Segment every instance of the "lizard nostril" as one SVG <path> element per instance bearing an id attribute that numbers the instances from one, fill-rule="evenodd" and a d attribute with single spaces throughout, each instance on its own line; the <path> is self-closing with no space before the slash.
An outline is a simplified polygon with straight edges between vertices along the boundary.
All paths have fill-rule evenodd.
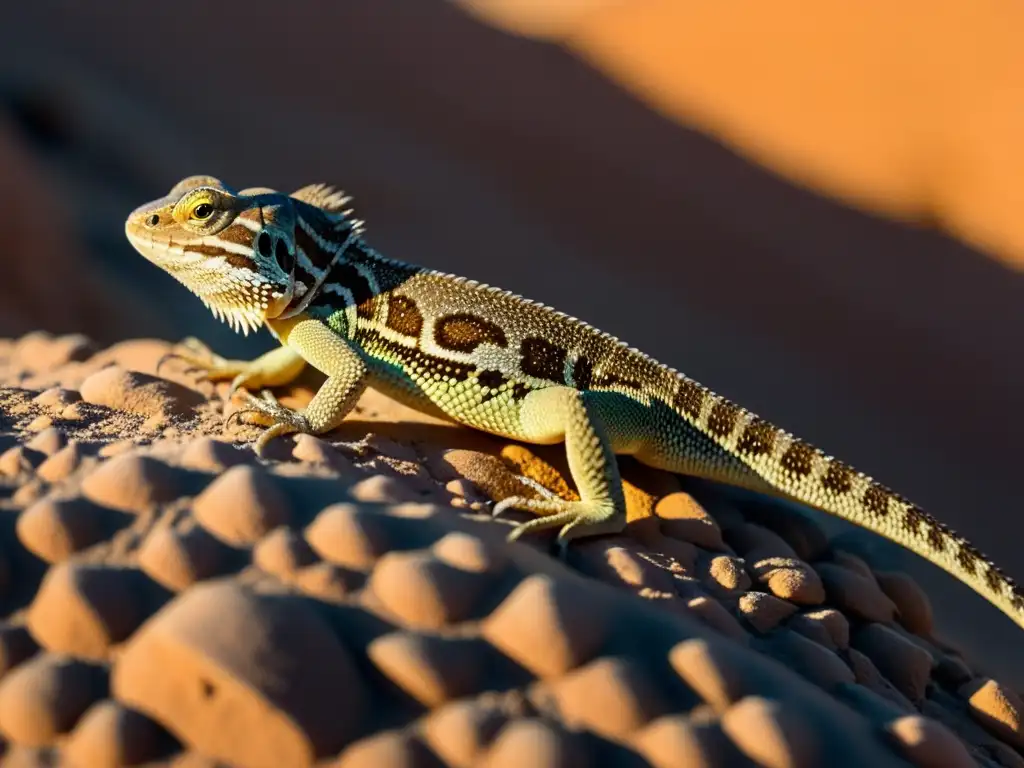
<path id="1" fill-rule="evenodd" d="M 151 214 L 146 220 L 146 224 L 151 227 L 155 226 L 159 223 L 160 219 L 159 214 Z"/>

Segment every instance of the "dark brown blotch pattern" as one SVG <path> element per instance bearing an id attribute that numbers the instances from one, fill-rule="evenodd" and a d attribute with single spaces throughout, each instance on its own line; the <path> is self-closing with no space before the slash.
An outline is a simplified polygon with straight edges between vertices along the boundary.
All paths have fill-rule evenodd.
<path id="1" fill-rule="evenodd" d="M 351 293 L 352 297 L 352 302 L 357 308 L 358 316 L 366 318 L 373 318 L 375 308 L 373 301 L 375 294 L 369 280 L 352 264 L 342 262 L 335 265 L 330 271 L 330 281 L 338 284 Z"/>
<path id="2" fill-rule="evenodd" d="M 460 382 L 467 381 L 476 370 L 471 364 L 465 364 L 430 355 L 415 347 L 409 347 L 386 338 L 372 328 L 359 327 L 356 332 L 355 341 L 371 353 L 386 359 L 396 359 L 413 378 L 427 378 Z"/>
<path id="3" fill-rule="evenodd" d="M 958 550 L 956 554 L 956 560 L 959 566 L 967 573 L 971 575 L 976 575 L 978 564 L 983 559 L 980 552 L 970 544 L 964 540 L 960 540 Z"/>
<path id="4" fill-rule="evenodd" d="M 414 300 L 405 296 L 390 294 L 388 300 L 388 306 L 386 322 L 386 327 L 403 335 L 414 338 L 419 338 L 424 322 L 423 317 Z"/>
<path id="5" fill-rule="evenodd" d="M 435 324 L 434 333 L 435 342 L 446 350 L 471 354 L 479 345 L 487 343 L 502 347 L 507 346 L 507 338 L 502 328 L 489 320 L 470 313 L 455 313 L 439 318 Z"/>
<path id="6" fill-rule="evenodd" d="M 680 379 L 678 388 L 672 400 L 672 407 L 676 410 L 689 416 L 694 419 L 699 417 L 704 403 L 705 389 L 694 381 L 687 379 Z"/>
<path id="7" fill-rule="evenodd" d="M 799 440 L 794 440 L 781 457 L 780 463 L 783 469 L 790 474 L 799 477 L 805 477 L 811 473 L 816 451 L 811 445 Z"/>
<path id="8" fill-rule="evenodd" d="M 478 373 L 477 378 L 478 385 L 483 389 L 488 390 L 482 394 L 481 402 L 485 402 L 497 396 L 501 388 L 507 381 L 506 377 L 499 371 L 495 370 L 484 370 Z"/>
<path id="9" fill-rule="evenodd" d="M 822 477 L 822 485 L 826 490 L 839 495 L 849 493 L 852 487 L 852 480 L 855 473 L 849 466 L 838 460 L 833 459 L 829 461 L 826 471 Z"/>
<path id="10" fill-rule="evenodd" d="M 593 380 L 593 386 L 599 388 L 623 388 L 638 392 L 643 390 L 643 386 L 638 381 L 622 376 L 618 374 L 610 372 L 596 375 Z"/>
<path id="11" fill-rule="evenodd" d="M 594 378 L 594 370 L 593 363 L 585 355 L 580 355 L 576 360 L 573 365 L 572 377 L 575 388 L 582 391 L 592 389 Z"/>
<path id="12" fill-rule="evenodd" d="M 732 403 L 724 399 L 720 399 L 713 406 L 709 415 L 708 422 L 708 428 L 711 433 L 719 437 L 725 437 L 732 433 L 740 413 L 740 409 Z"/>
<path id="13" fill-rule="evenodd" d="M 739 451 L 751 456 L 770 454 L 774 448 L 777 430 L 773 425 L 763 419 L 757 418 L 744 429 L 738 440 L 737 447 Z"/>
<path id="14" fill-rule="evenodd" d="M 883 517 L 887 516 L 889 512 L 889 502 L 891 495 L 887 488 L 873 482 L 866 490 L 862 499 L 862 503 L 863 507 L 876 516 Z M 909 516 L 912 510 L 909 510 L 904 516 L 904 520 L 908 525 L 914 521 Z M 918 525 L 914 523 L 915 529 Z"/>
<path id="15" fill-rule="evenodd" d="M 567 354 L 565 349 L 554 344 L 545 339 L 537 337 L 528 337 L 522 341 L 520 350 L 521 354 L 521 369 L 526 375 L 557 383 L 564 383 L 565 369 Z"/>

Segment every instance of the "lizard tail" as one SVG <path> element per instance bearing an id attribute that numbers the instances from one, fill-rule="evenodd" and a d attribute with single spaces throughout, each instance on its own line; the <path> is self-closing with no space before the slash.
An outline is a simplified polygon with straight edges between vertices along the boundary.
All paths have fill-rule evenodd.
<path id="1" fill-rule="evenodd" d="M 769 487 L 764 490 L 795 500 L 863 527 L 897 543 L 935 564 L 970 587 L 1000 609 L 1019 626 L 1024 628 L 1024 590 L 968 541 L 909 501 L 869 477 L 685 377 L 677 374 L 678 387 L 671 398 L 666 398 L 669 406 L 692 426 L 741 463 Z M 750 486 L 750 479 L 724 467 L 721 481 Z"/>

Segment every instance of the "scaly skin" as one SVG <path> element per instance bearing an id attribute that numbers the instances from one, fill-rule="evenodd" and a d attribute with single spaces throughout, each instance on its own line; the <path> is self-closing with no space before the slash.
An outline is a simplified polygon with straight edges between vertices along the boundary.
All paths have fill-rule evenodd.
<path id="1" fill-rule="evenodd" d="M 251 397 L 252 419 L 269 427 L 256 442 L 257 452 L 273 437 L 291 432 L 321 434 L 339 425 L 368 384 L 422 410 L 442 414 L 462 424 L 513 439 L 542 444 L 564 443 L 580 500 L 510 498 L 497 504 L 495 514 L 513 506 L 542 515 L 514 529 L 511 539 L 527 531 L 558 526 L 561 546 L 576 537 L 621 531 L 625 524 L 624 502 L 615 454 L 626 454 L 656 468 L 715 480 L 794 500 L 858 524 L 904 546 L 961 579 L 1024 628 L 1024 592 L 963 538 L 884 486 L 618 340 L 560 312 L 493 287 L 385 258 L 367 246 L 343 194 L 317 184 L 287 195 L 263 188 L 233 191 L 211 177 L 189 177 L 163 197 L 131 213 L 125 231 L 134 248 L 197 294 L 217 315 L 245 333 L 265 324 L 284 346 L 253 361 L 225 361 L 194 342 L 184 351 L 213 378 L 232 379 L 234 386 L 256 389 L 288 383 L 308 362 L 329 377 L 302 414 L 283 408 L 271 396 Z"/>

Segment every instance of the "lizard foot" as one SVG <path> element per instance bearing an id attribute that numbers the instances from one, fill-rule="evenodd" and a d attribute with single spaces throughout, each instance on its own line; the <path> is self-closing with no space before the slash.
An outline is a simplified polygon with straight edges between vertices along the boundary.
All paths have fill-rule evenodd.
<path id="1" fill-rule="evenodd" d="M 560 557 L 564 559 L 569 542 L 574 538 L 603 534 L 618 533 L 624 529 L 626 521 L 624 512 L 617 510 L 611 500 L 592 500 L 570 501 L 559 498 L 537 499 L 514 496 L 503 499 L 493 507 L 492 515 L 496 517 L 513 508 L 535 513 L 542 516 L 516 526 L 508 537 L 509 542 L 518 539 L 522 534 L 561 526 L 557 539 Z"/>
<path id="2" fill-rule="evenodd" d="M 156 366 L 156 372 L 159 372 L 164 363 L 171 359 L 178 359 L 199 370 L 205 378 L 211 381 L 231 380 L 230 395 L 249 381 L 251 365 L 250 361 L 230 360 L 212 351 L 206 344 L 194 337 L 188 337 L 177 343 L 173 349 L 161 357 Z"/>
<path id="3" fill-rule="evenodd" d="M 254 450 L 257 455 L 261 455 L 266 445 L 277 436 L 294 433 L 312 434 L 313 431 L 305 415 L 281 405 L 271 392 L 265 390 L 260 398 L 246 392 L 249 408 L 238 411 L 234 414 L 247 423 L 268 427 L 254 443 Z"/>

